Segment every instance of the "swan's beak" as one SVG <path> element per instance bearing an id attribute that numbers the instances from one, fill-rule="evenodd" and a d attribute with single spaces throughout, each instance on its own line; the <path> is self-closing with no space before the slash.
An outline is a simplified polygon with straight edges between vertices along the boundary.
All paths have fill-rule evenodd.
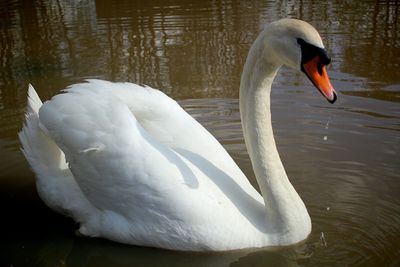
<path id="1" fill-rule="evenodd" d="M 303 64 L 302 63 L 302 68 L 303 72 L 307 75 L 314 85 L 323 95 L 330 103 L 334 103 L 337 98 L 335 90 L 330 82 L 326 69 L 326 66 L 323 64 L 321 62 L 320 56 L 316 56 L 310 60 Z"/>

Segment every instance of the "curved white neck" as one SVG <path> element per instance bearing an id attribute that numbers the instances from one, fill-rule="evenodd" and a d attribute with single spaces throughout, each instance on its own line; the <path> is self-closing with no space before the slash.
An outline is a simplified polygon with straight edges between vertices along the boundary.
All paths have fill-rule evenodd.
<path id="1" fill-rule="evenodd" d="M 308 213 L 302 201 L 294 189 L 289 180 L 279 156 L 274 139 L 271 118 L 270 95 L 272 82 L 281 65 L 278 60 L 274 60 L 274 54 L 269 51 L 265 51 L 266 48 L 264 40 L 268 36 L 261 34 L 251 48 L 245 64 L 241 80 L 240 91 L 240 109 L 242 124 L 246 146 L 248 150 L 256 177 L 265 203 L 266 211 L 266 228 L 267 232 L 279 233 L 285 239 L 304 239 L 310 231 L 311 223 Z M 284 237 L 282 233 L 288 234 Z"/>

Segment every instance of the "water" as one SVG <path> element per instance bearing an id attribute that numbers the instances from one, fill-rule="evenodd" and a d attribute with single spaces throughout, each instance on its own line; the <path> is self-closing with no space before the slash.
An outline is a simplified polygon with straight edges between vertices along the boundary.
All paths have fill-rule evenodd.
<path id="1" fill-rule="evenodd" d="M 0 174 L 2 224 L 2 237 L 0 243 L 0 262 L 2 266 L 317 266 L 398 266 L 400 262 L 400 134 L 400 36 L 399 1 L 280 1 L 146 1 L 142 4 L 138 1 L 11 1 L 7 0 L 0 3 Z M 48 99 L 69 84 L 92 78 L 143 83 L 159 88 L 175 99 L 220 140 L 256 187 L 255 181 L 241 131 L 237 97 L 241 70 L 249 47 L 265 24 L 282 17 L 300 18 L 313 24 L 318 29 L 334 61 L 328 69 L 333 84 L 339 93 L 337 102 L 332 106 L 326 102 L 303 75 L 288 69 L 282 69 L 274 84 L 272 96 L 274 131 L 283 163 L 292 182 L 308 207 L 313 223 L 313 232 L 307 241 L 299 245 L 283 249 L 221 253 L 184 253 L 122 245 L 102 240 L 75 237 L 74 232 L 77 227 L 71 220 L 54 213 L 39 200 L 34 187 L 34 177 L 20 151 L 17 136 L 22 124 L 28 82 L 34 85 L 42 99 Z"/>

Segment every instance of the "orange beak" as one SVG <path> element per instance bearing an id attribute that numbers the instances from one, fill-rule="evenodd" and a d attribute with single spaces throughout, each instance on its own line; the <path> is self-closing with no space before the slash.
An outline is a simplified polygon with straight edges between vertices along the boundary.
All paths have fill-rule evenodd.
<path id="1" fill-rule="evenodd" d="M 330 103 L 334 103 L 337 99 L 335 90 L 330 82 L 326 69 L 325 65 L 322 64 L 319 56 L 315 56 L 314 58 L 310 60 L 306 63 L 302 65 L 303 70 L 308 77 L 314 85 L 323 95 Z"/>

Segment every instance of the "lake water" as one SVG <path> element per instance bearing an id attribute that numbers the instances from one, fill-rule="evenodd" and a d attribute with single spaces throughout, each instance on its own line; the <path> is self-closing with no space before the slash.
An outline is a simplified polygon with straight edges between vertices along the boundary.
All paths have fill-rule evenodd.
<path id="1" fill-rule="evenodd" d="M 21 1 L 3 0 L 0 5 L 0 194 L 2 229 L 0 244 L 0 266 L 335 266 L 400 266 L 400 6 L 399 1 L 244 1 L 135 1 L 77 0 Z M 332 58 L 332 63 L 328 68 L 332 83 L 338 92 L 338 101 L 333 105 L 327 103 L 302 74 L 283 68 L 275 81 L 272 94 L 274 131 L 278 147 L 289 177 L 308 208 L 313 224 L 312 234 L 303 244 L 282 249 L 252 250 L 224 253 L 184 253 L 122 245 L 103 240 L 75 237 L 77 226 L 70 220 L 53 212 L 42 203 L 35 190 L 34 177 L 20 151 L 17 136 L 22 124 L 28 83 L 32 83 L 43 100 L 49 99 L 67 85 L 91 78 L 142 83 L 158 88 L 179 101 L 183 107 L 216 136 L 234 158 L 255 186 L 254 176 L 242 136 L 238 106 L 238 91 L 241 71 L 249 47 L 265 24 L 283 17 L 299 18 L 308 21 L 318 29 Z"/>

